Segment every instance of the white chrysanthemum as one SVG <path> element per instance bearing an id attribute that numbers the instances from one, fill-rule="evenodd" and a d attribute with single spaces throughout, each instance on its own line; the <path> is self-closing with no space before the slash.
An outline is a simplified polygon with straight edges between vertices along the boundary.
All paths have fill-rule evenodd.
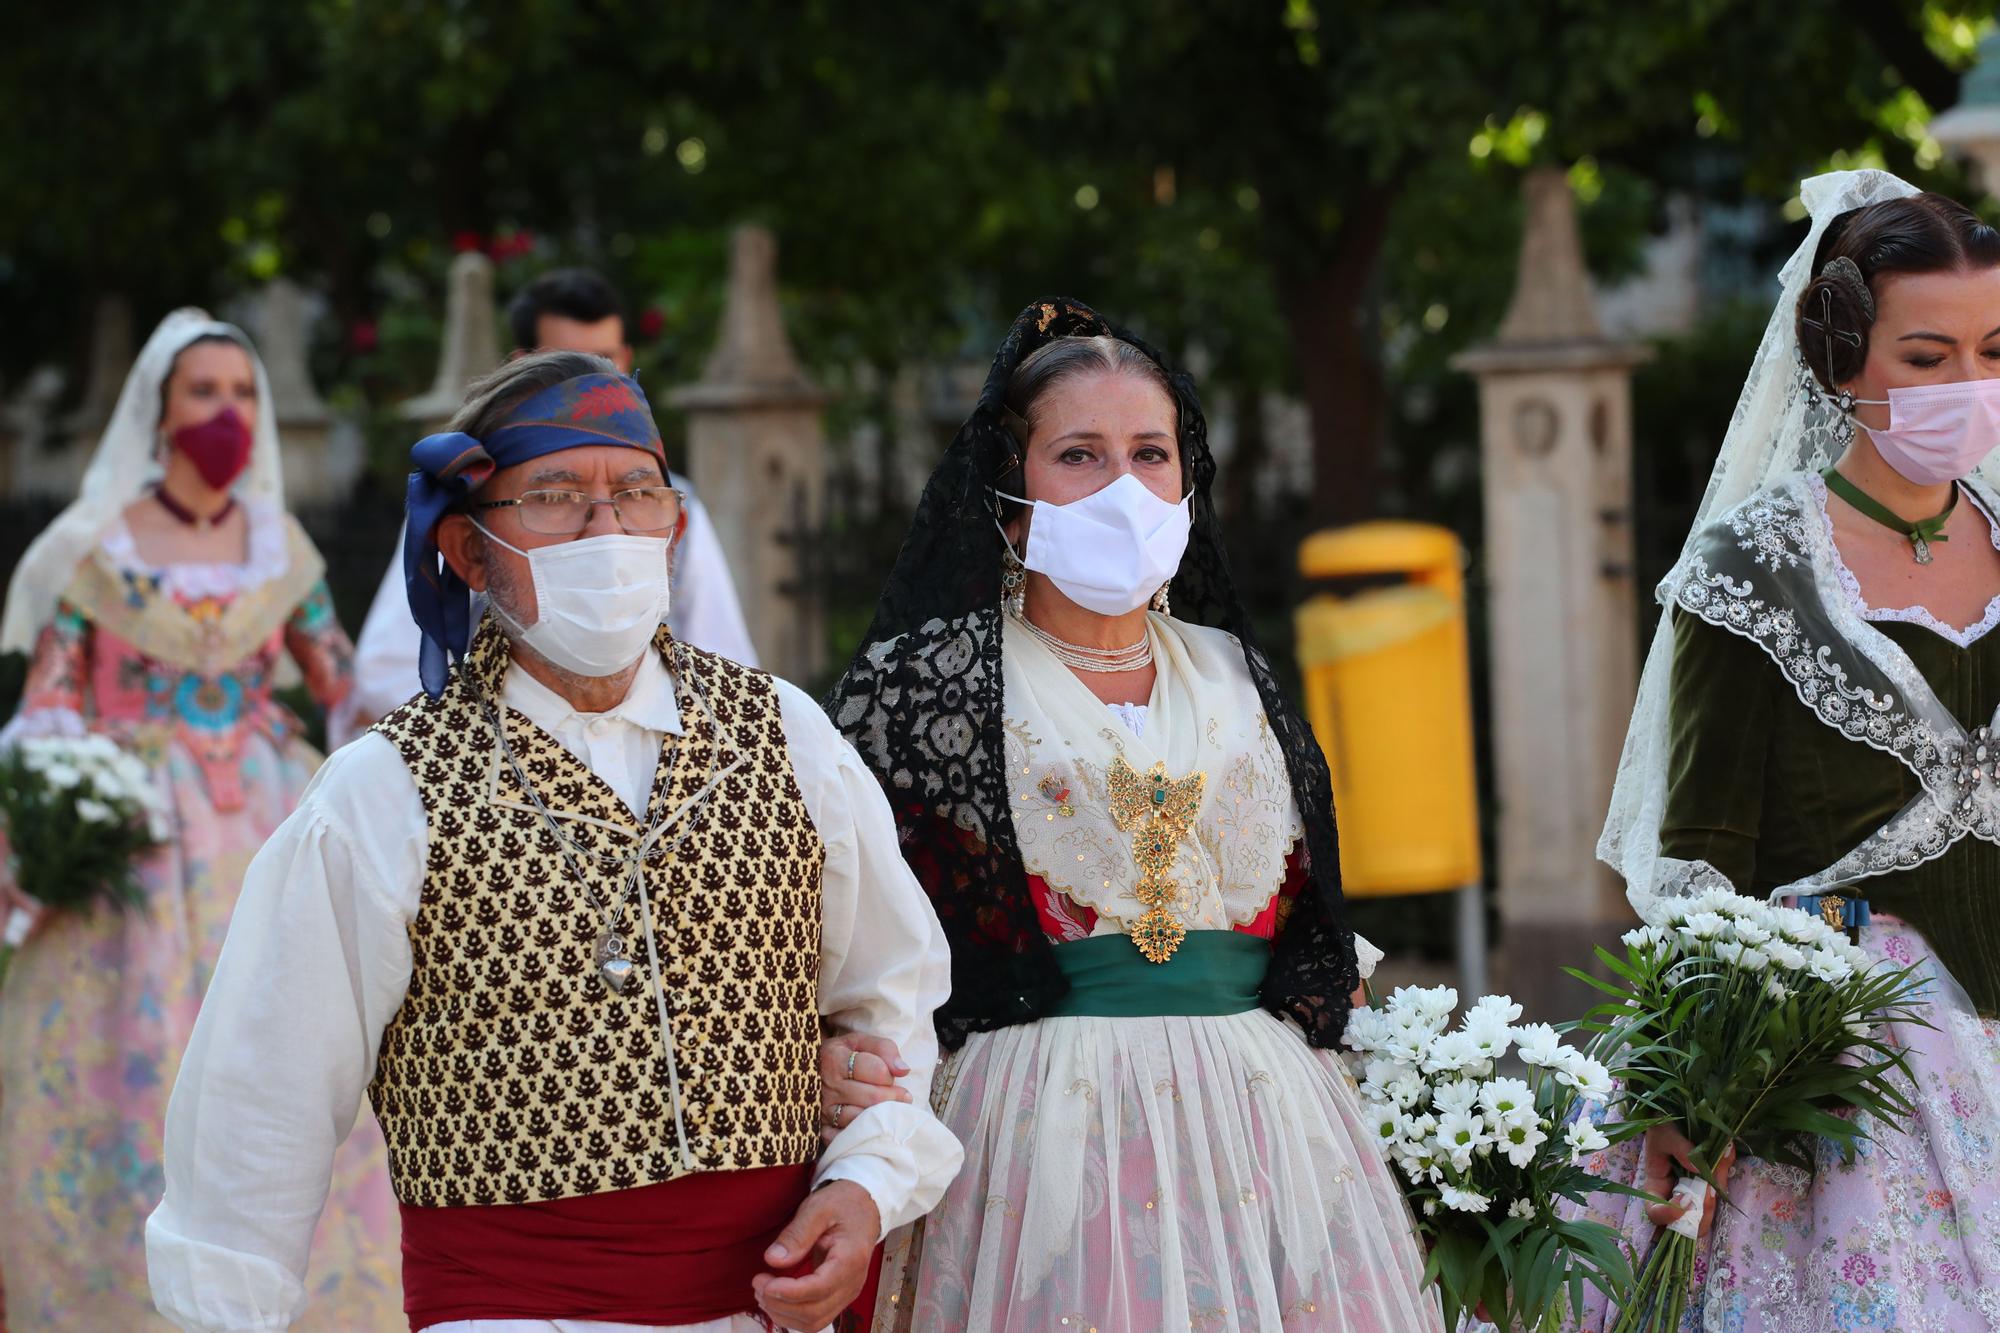
<path id="1" fill-rule="evenodd" d="M 1765 926 L 1753 920 L 1744 920 L 1737 923 L 1734 937 L 1741 943 L 1747 946 L 1760 946 L 1773 938 L 1773 933 Z"/>
<path id="2" fill-rule="evenodd" d="M 1540 1147 L 1549 1138 L 1542 1122 L 1531 1117 L 1524 1120 L 1510 1118 L 1503 1128 L 1492 1136 L 1497 1148 L 1516 1168 L 1524 1168 L 1532 1164 Z"/>
<path id="3" fill-rule="evenodd" d="M 1439 1210 L 1439 1201 L 1436 1199 L 1425 1199 L 1423 1206 L 1423 1211 L 1426 1216 L 1435 1216 Z"/>
<path id="4" fill-rule="evenodd" d="M 1768 997 L 1776 1001 L 1782 1002 L 1790 998 L 1792 994 L 1791 989 L 1783 984 L 1775 978 L 1770 978 L 1766 980 L 1765 992 Z"/>
<path id="5" fill-rule="evenodd" d="M 1384 1090 L 1392 1102 L 1405 1111 L 1411 1110 L 1422 1100 L 1426 1087 L 1425 1082 L 1414 1073 L 1405 1073 L 1391 1082 Z"/>
<path id="6" fill-rule="evenodd" d="M 1475 1081 L 1467 1079 L 1452 1079 L 1435 1084 L 1432 1093 L 1432 1107 L 1440 1114 L 1455 1112 L 1469 1112 L 1477 1104 L 1480 1094 L 1480 1085 Z"/>
<path id="7" fill-rule="evenodd" d="M 1667 940 L 1667 934 L 1658 927 L 1647 925 L 1625 932 L 1620 940 L 1630 948 L 1648 953 L 1653 952 Z"/>
<path id="8" fill-rule="evenodd" d="M 1363 1064 L 1363 1076 L 1361 1083 L 1364 1094 L 1379 1100 L 1387 1100 L 1386 1087 L 1408 1071 L 1408 1067 L 1398 1062 L 1376 1056 L 1370 1056 Z"/>
<path id="9" fill-rule="evenodd" d="M 111 825 L 120 822 L 120 815 L 115 806 L 87 797 L 79 800 L 75 806 L 79 815 L 86 823 Z"/>
<path id="10" fill-rule="evenodd" d="M 1601 1101 L 1607 1099 L 1614 1089 L 1609 1071 L 1604 1065 L 1575 1048 L 1563 1048 L 1563 1062 L 1554 1069 L 1558 1083 L 1574 1088 L 1585 1100 Z"/>
<path id="11" fill-rule="evenodd" d="M 1455 1157 L 1475 1151 L 1488 1137 L 1486 1124 L 1483 1117 L 1467 1112 L 1450 1112 L 1439 1116 L 1434 1139 L 1441 1151 Z"/>
<path id="12" fill-rule="evenodd" d="M 1608 1147 L 1609 1141 L 1596 1124 L 1586 1119 L 1578 1119 L 1570 1124 L 1565 1131 L 1565 1141 L 1570 1153 L 1571 1165 L 1580 1165 L 1590 1154 Z"/>
<path id="13" fill-rule="evenodd" d="M 1552 1026 L 1544 1023 L 1522 1025 L 1514 1031 L 1516 1054 L 1523 1063 L 1533 1067 L 1553 1067 L 1561 1063 L 1563 1049 L 1558 1035 Z"/>
<path id="14" fill-rule="evenodd" d="M 1507 1214 L 1510 1218 L 1529 1219 L 1535 1216 L 1535 1207 L 1532 1199 L 1522 1198 L 1514 1201 L 1508 1206 Z"/>
<path id="15" fill-rule="evenodd" d="M 1523 1011 L 1522 1006 L 1506 995 L 1487 995 L 1480 998 L 1467 1013 L 1468 1021 L 1474 1017 L 1482 1017 L 1488 1020 L 1496 1020 L 1503 1026 L 1513 1023 L 1520 1018 Z"/>
<path id="16" fill-rule="evenodd" d="M 1512 1029 L 1495 1015 L 1469 1017 L 1465 1029 L 1466 1034 L 1480 1053 L 1485 1064 L 1489 1066 L 1496 1060 L 1505 1056 L 1510 1048 L 1512 1040 Z"/>
<path id="17" fill-rule="evenodd" d="M 1791 971 L 1802 971 L 1808 965 L 1808 956 L 1803 949 L 1792 943 L 1788 939 L 1772 941 L 1764 947 L 1764 951 L 1778 967 Z"/>
<path id="18" fill-rule="evenodd" d="M 1532 1110 L 1534 1102 L 1532 1090 L 1524 1080 L 1510 1078 L 1497 1078 L 1486 1083 L 1479 1089 L 1478 1104 L 1489 1113 L 1503 1116 L 1522 1109 Z"/>
<path id="19" fill-rule="evenodd" d="M 1718 939 L 1713 946 L 1714 955 L 1721 961 L 1733 965 L 1740 963 L 1746 946 L 1731 939 Z"/>
<path id="20" fill-rule="evenodd" d="M 1413 1002 L 1417 1011 L 1432 1020 L 1447 1018 L 1457 1008 L 1458 994 L 1454 988 L 1447 986 L 1425 988 L 1405 988 L 1413 991 Z"/>
<path id="21" fill-rule="evenodd" d="M 1432 1042 L 1422 1064 L 1423 1071 L 1430 1074 L 1451 1073 L 1477 1066 L 1484 1058 L 1478 1044 L 1471 1035 L 1462 1031 L 1444 1034 Z"/>
<path id="22" fill-rule="evenodd" d="M 1438 1123 L 1438 1116 L 1430 1111 L 1406 1117 L 1404 1132 L 1404 1145 L 1412 1147 L 1426 1146 L 1433 1140 Z"/>
<path id="23" fill-rule="evenodd" d="M 1826 948 L 1814 952 L 1809 961 L 1809 970 L 1814 977 L 1823 982 L 1838 985 L 1851 979 L 1853 969 L 1836 953 Z"/>
<path id="24" fill-rule="evenodd" d="M 1753 972 L 1764 972 L 1771 966 L 1770 955 L 1762 948 L 1751 946 L 1744 946 L 1736 961 L 1738 966 L 1745 970 Z"/>
<path id="25" fill-rule="evenodd" d="M 1406 1121 L 1402 1110 L 1392 1104 L 1382 1104 L 1370 1108 L 1370 1125 L 1376 1138 L 1386 1144 L 1403 1139 Z"/>
<path id="26" fill-rule="evenodd" d="M 56 762 L 48 765 L 42 772 L 42 776 L 53 786 L 59 789 L 73 788 L 83 783 L 84 777 L 80 769 L 67 762 Z"/>
<path id="27" fill-rule="evenodd" d="M 1722 916 L 1713 912 L 1698 912 L 1690 914 L 1679 929 L 1683 938 L 1695 941 L 1710 941 L 1720 938 L 1728 928 L 1728 921 Z"/>
<path id="28" fill-rule="evenodd" d="M 1366 1053 L 1378 1051 L 1387 1036 L 1387 1022 L 1381 1010 L 1369 1006 L 1351 1010 L 1342 1038 L 1343 1044 L 1356 1051 Z"/>
<path id="29" fill-rule="evenodd" d="M 1440 1191 L 1441 1199 L 1445 1206 L 1455 1210 L 1473 1213 L 1484 1213 L 1490 1209 L 1491 1201 L 1489 1197 L 1468 1189 L 1463 1189 L 1450 1185 L 1444 1185 Z"/>

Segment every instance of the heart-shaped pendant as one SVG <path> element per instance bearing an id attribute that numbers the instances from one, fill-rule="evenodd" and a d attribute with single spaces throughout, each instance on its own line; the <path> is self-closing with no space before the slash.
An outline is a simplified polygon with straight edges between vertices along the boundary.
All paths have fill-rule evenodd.
<path id="1" fill-rule="evenodd" d="M 630 982 L 636 967 L 631 960 L 621 957 L 613 957 L 600 962 L 598 970 L 605 985 L 614 993 L 622 993 Z"/>

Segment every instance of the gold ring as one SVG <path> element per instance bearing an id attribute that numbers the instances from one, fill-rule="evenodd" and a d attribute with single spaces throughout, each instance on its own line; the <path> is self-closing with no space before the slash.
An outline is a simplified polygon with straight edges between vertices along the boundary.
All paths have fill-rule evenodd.
<path id="1" fill-rule="evenodd" d="M 846 1067 L 845 1076 L 849 1081 L 853 1079 L 858 1058 L 859 1050 L 851 1050 L 849 1056 Z"/>

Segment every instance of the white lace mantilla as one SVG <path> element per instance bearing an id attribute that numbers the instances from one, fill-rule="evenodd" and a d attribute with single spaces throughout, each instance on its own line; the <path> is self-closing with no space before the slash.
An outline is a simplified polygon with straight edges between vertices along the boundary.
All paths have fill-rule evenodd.
<path id="1" fill-rule="evenodd" d="M 1855 576 L 1839 552 L 1827 501 L 1828 489 L 1819 475 L 1807 475 L 1807 486 L 1817 506 L 1824 524 L 1835 574 L 1857 615 L 1871 622 L 1915 623 L 1961 648 L 1968 648 L 2000 623 L 2000 595 L 1996 595 L 1988 603 L 1981 618 L 1965 628 L 1954 628 L 1946 624 L 1927 608 L 1920 605 L 1897 608 L 1875 608 L 1868 603 Z M 1989 539 L 1996 550 L 2000 550 L 2000 527 L 1995 527 L 1993 515 L 1970 488 L 1962 490 L 1986 522 Z"/>
<path id="2" fill-rule="evenodd" d="M 177 600 L 188 602 L 232 598 L 284 575 L 289 567 L 285 516 L 277 507 L 263 500 L 245 498 L 242 502 L 247 523 L 247 556 L 244 562 L 196 562 L 155 565 L 144 559 L 122 514 L 104 531 L 101 547 L 118 568 L 161 580 L 162 589 Z"/>
<path id="3" fill-rule="evenodd" d="M 1095 934 L 1120 933 L 1144 911 L 1134 892 L 1140 877 L 1132 853 L 1133 833 L 1118 829 L 1111 815 L 1107 774 L 1120 755 L 1142 774 L 1160 761 L 1174 780 L 1198 771 L 1208 774 L 1203 803 L 1193 831 L 1179 843 L 1171 878 L 1182 891 L 1176 911 L 1187 929 L 1226 929 L 1252 921 L 1267 909 L 1284 881 L 1287 859 L 1302 832 L 1284 759 L 1234 641 L 1220 631 L 1150 615 L 1159 679 L 1149 704 L 1110 709 L 1029 634 L 1008 633 L 1003 648 L 1006 709 L 1004 728 L 1010 804 L 1025 868 L 1066 896 L 1099 914 Z"/>
<path id="4" fill-rule="evenodd" d="M 2000 751 L 1988 726 L 1969 733 L 1945 708 L 1906 653 L 1865 618 L 1861 602 L 1842 586 L 1837 556 L 1815 475 L 1798 474 L 1750 497 L 1700 534 L 1662 587 L 1672 605 L 1754 642 L 1768 654 L 1814 716 L 1844 735 L 1895 756 L 1919 778 L 1925 794 L 1832 867 L 1777 892 L 1818 892 L 1925 863 L 1968 834 L 2000 844 Z M 1978 495 L 1982 508 L 1992 512 L 1992 497 Z M 1677 863 L 1660 862 L 1662 875 Z"/>

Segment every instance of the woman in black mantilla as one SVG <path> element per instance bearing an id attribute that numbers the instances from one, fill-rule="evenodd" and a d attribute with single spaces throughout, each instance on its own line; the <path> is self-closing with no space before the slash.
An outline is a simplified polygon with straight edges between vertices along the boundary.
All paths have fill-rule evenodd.
<path id="1" fill-rule="evenodd" d="M 929 483 L 864 645 L 828 703 L 836 722 L 879 776 L 896 810 L 906 856 L 930 894 L 953 947 L 953 997 L 936 1017 L 948 1057 L 934 1099 L 967 1150 L 966 1166 L 938 1210 L 890 1245 L 876 1327 L 967 1330 L 1160 1329 L 1412 1331 L 1441 1328 L 1409 1217 L 1334 1046 L 1361 974 L 1342 906 L 1329 776 L 1311 732 L 1282 696 L 1234 589 L 1209 493 L 1215 471 L 1193 383 L 1080 303 L 1057 299 L 1028 307 L 1003 343 L 978 404 Z M 848 1062 L 830 1083 L 833 1120 L 870 1098 Z"/>

